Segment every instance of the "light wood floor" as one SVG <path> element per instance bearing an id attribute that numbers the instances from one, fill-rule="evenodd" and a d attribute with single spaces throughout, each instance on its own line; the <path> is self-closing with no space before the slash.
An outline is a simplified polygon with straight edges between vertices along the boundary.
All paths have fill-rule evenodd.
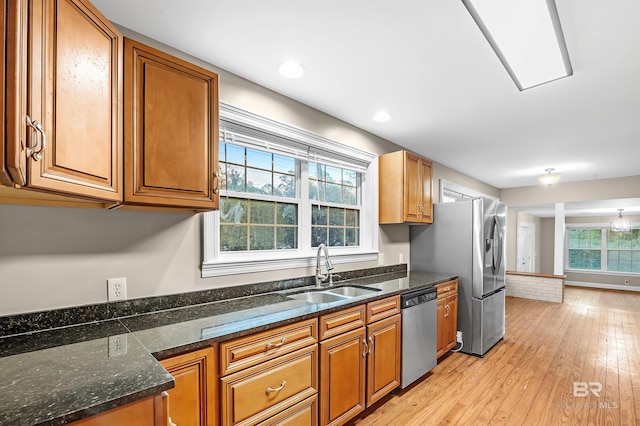
<path id="1" fill-rule="evenodd" d="M 504 424 L 509 425 L 640 425 L 640 293 L 566 287 L 565 302 L 560 304 L 506 297 L 506 336 L 483 359 L 456 352 L 442 358 L 431 374 L 406 389 L 388 396 L 366 412 L 366 417 L 353 421 L 357 426 L 420 425 L 455 424 L 464 425 Z M 603 385 L 599 396 L 574 396 L 574 382 L 597 382 Z M 583 388 L 578 385 L 577 395 L 581 395 Z"/>

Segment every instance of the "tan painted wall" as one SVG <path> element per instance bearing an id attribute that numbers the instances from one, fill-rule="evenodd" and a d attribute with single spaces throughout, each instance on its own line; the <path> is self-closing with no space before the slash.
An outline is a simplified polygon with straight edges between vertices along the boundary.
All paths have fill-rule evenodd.
<path id="1" fill-rule="evenodd" d="M 518 222 L 524 222 L 533 224 L 535 228 L 534 239 L 535 248 L 534 249 L 534 273 L 541 273 L 540 257 L 541 255 L 541 218 L 514 209 L 508 208 L 507 217 L 507 271 L 516 271 L 517 267 L 517 228 Z"/>
<path id="2" fill-rule="evenodd" d="M 540 273 L 545 274 L 553 274 L 554 270 L 554 254 L 555 218 L 541 218 L 541 236 L 539 241 L 540 249 Z"/>

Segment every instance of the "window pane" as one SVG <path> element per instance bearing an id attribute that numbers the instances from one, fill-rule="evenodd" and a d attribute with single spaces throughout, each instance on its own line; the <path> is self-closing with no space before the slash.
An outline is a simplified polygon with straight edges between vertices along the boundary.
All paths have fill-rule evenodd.
<path id="1" fill-rule="evenodd" d="M 226 186 L 228 190 L 233 191 L 244 192 L 246 191 L 245 180 L 245 171 L 244 167 L 236 166 L 228 164 L 226 178 L 227 182 Z"/>
<path id="2" fill-rule="evenodd" d="M 327 229 L 329 228 L 323 227 L 312 227 L 312 233 L 311 237 L 312 241 L 312 247 L 317 247 L 322 243 L 328 244 L 327 243 Z"/>
<path id="3" fill-rule="evenodd" d="M 341 186 L 337 184 L 330 183 L 326 183 L 326 200 L 327 202 L 338 203 L 342 203 L 341 188 Z"/>
<path id="4" fill-rule="evenodd" d="M 298 213 L 297 209 L 297 205 L 293 204 L 287 204 L 277 203 L 277 224 L 284 224 L 293 225 L 297 224 Z"/>
<path id="5" fill-rule="evenodd" d="M 340 184 L 342 184 L 342 169 L 340 168 L 335 167 L 331 166 L 326 166 L 325 170 L 326 176 L 324 180 L 327 182 L 332 182 Z"/>
<path id="6" fill-rule="evenodd" d="M 250 250 L 271 250 L 275 248 L 274 241 L 274 227 L 264 226 L 250 226 Z"/>
<path id="7" fill-rule="evenodd" d="M 232 198 L 220 197 L 220 219 L 222 223 L 247 223 L 247 218 L 248 204 L 247 200 Z"/>
<path id="8" fill-rule="evenodd" d="M 220 250 L 224 252 L 231 251 L 243 251 L 247 250 L 247 226 L 233 225 L 221 224 L 220 229 Z"/>
<path id="9" fill-rule="evenodd" d="M 353 205 L 357 205 L 357 201 L 356 188 L 348 187 L 343 187 L 343 203 L 346 204 Z"/>
<path id="10" fill-rule="evenodd" d="M 296 196 L 295 189 L 295 176 L 292 175 L 274 174 L 274 181 L 275 185 L 274 191 L 274 195 L 291 198 L 293 198 Z"/>
<path id="11" fill-rule="evenodd" d="M 358 246 L 359 244 L 359 237 L 358 239 L 359 234 L 358 229 L 350 228 L 346 228 L 345 233 L 345 242 L 347 246 Z"/>
<path id="12" fill-rule="evenodd" d="M 345 211 L 344 209 L 334 208 L 330 208 L 329 211 L 329 225 L 332 226 L 338 226 L 343 227 L 344 225 L 344 217 Z"/>
<path id="13" fill-rule="evenodd" d="M 278 226 L 276 229 L 276 234 L 277 242 L 276 249 L 293 249 L 297 248 L 297 228 L 291 227 L 284 227 Z"/>
<path id="14" fill-rule="evenodd" d="M 329 228 L 329 243 L 328 245 L 333 247 L 338 246 L 343 246 L 345 245 L 344 240 L 344 228 Z"/>
<path id="15" fill-rule="evenodd" d="M 259 201 L 251 200 L 250 205 L 251 212 L 250 217 L 250 222 L 253 224 L 273 224 L 274 220 L 275 212 L 274 214 L 275 203 L 266 201 Z"/>
<path id="16" fill-rule="evenodd" d="M 226 162 L 226 149 L 225 151 L 226 144 L 222 141 L 220 141 L 219 144 L 219 162 Z"/>
<path id="17" fill-rule="evenodd" d="M 311 179 L 320 180 L 324 181 L 325 179 L 325 167 L 324 165 L 313 162 L 309 162 L 309 178 Z"/>
<path id="18" fill-rule="evenodd" d="M 245 148 L 227 143 L 226 146 L 226 162 L 231 163 L 242 165 L 246 162 L 244 161 L 245 157 Z"/>
<path id="19" fill-rule="evenodd" d="M 247 162 L 247 166 L 257 168 L 268 170 L 272 170 L 272 154 L 268 152 L 247 148 L 246 151 Z"/>
<path id="20" fill-rule="evenodd" d="M 296 171 L 295 159 L 291 157 L 287 157 L 280 155 L 273 154 L 273 170 L 277 172 L 288 174 L 295 175 Z"/>
<path id="21" fill-rule="evenodd" d="M 247 171 L 247 192 L 252 193 L 256 193 L 268 195 L 272 195 L 272 181 L 271 183 L 272 175 L 270 172 L 248 168 Z"/>
<path id="22" fill-rule="evenodd" d="M 349 186 L 356 187 L 357 181 L 357 174 L 355 171 L 343 169 L 343 184 Z"/>
<path id="23" fill-rule="evenodd" d="M 325 206 L 312 205 L 312 225 L 327 225 L 327 207 Z"/>
<path id="24" fill-rule="evenodd" d="M 569 268 L 576 269 L 597 270 L 601 269 L 601 250 L 569 250 Z"/>
<path id="25" fill-rule="evenodd" d="M 353 227 L 357 227 L 358 225 L 358 211 L 356 210 L 346 209 L 345 215 L 346 219 L 346 223 L 344 224 L 347 226 Z"/>
<path id="26" fill-rule="evenodd" d="M 227 188 L 227 165 L 223 162 L 219 163 L 219 170 L 218 168 L 219 174 L 219 189 L 222 190 L 226 190 Z"/>

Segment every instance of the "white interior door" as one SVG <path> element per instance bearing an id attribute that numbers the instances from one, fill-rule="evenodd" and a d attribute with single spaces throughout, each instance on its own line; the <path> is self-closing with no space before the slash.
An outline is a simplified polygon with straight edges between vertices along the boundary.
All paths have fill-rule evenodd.
<path id="1" fill-rule="evenodd" d="M 516 271 L 521 272 L 534 272 L 535 265 L 534 264 L 534 246 L 535 224 L 519 222 L 517 228 L 517 241 L 516 254 L 517 260 Z"/>

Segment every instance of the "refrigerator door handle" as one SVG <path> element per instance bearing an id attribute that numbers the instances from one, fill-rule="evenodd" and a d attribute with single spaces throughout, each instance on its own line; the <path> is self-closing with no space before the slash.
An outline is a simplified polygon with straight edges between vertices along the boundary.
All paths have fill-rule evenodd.
<path id="1" fill-rule="evenodd" d="M 491 234 L 493 242 L 492 243 L 492 257 L 493 263 L 492 267 L 493 271 L 493 275 L 496 275 L 500 270 L 503 255 L 502 250 L 503 250 L 502 245 L 503 237 L 501 233 L 501 229 L 499 225 L 497 215 L 494 215 L 492 227 L 493 227 Z M 497 254 L 495 249 L 496 245 L 498 247 Z"/>

